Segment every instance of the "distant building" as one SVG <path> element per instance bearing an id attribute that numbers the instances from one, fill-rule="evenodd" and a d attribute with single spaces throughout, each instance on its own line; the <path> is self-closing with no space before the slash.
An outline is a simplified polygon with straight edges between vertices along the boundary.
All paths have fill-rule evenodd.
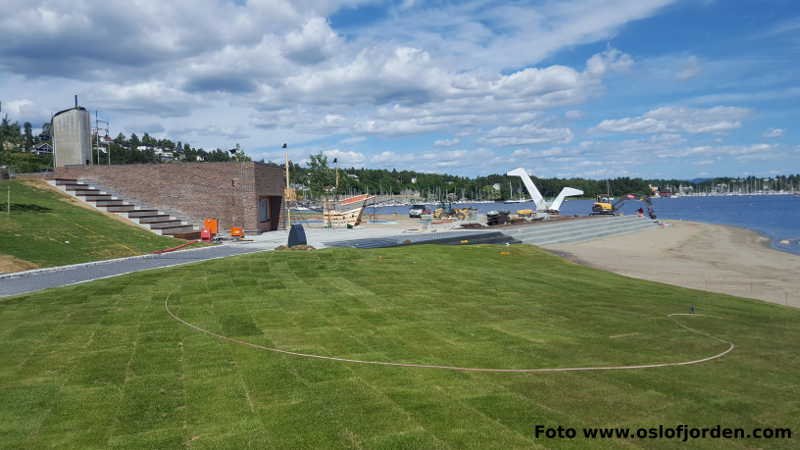
<path id="1" fill-rule="evenodd" d="M 92 165 L 91 137 L 90 114 L 85 108 L 76 105 L 76 107 L 58 112 L 52 117 L 53 147 L 55 162 L 55 167 L 80 167 Z"/>
<path id="2" fill-rule="evenodd" d="M 45 142 L 46 143 L 41 143 L 33 146 L 31 150 L 31 152 L 37 155 L 46 155 L 51 154 L 53 153 L 53 149 L 51 145 L 49 143 Z"/>

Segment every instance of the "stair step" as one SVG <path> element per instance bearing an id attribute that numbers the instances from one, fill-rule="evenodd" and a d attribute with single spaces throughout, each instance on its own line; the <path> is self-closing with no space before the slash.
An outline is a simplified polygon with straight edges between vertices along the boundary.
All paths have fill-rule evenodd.
<path id="1" fill-rule="evenodd" d="M 124 200 L 118 199 L 100 199 L 98 200 L 89 200 L 95 202 L 96 207 L 106 207 L 123 206 L 127 205 Z"/>
<path id="2" fill-rule="evenodd" d="M 143 209 L 141 210 L 136 210 L 128 212 L 127 215 L 130 218 L 136 218 L 151 217 L 160 215 L 158 211 L 149 209 L 145 210 Z"/>
<path id="3" fill-rule="evenodd" d="M 120 213 L 125 213 L 130 211 L 134 211 L 136 208 L 136 206 L 131 204 L 124 204 L 126 205 L 112 206 L 107 207 L 107 211 L 109 212 Z"/>
<path id="4" fill-rule="evenodd" d="M 96 189 L 92 190 L 82 189 L 84 190 L 77 190 L 73 192 L 74 195 L 79 196 L 87 196 L 102 195 L 106 195 L 110 196 L 110 194 L 104 193 L 101 191 Z"/>
<path id="5" fill-rule="evenodd" d="M 514 238 L 533 245 L 546 245 L 579 242 L 610 236 L 626 234 L 657 227 L 654 221 L 634 216 L 616 216 L 602 219 L 583 219 L 565 223 L 558 223 L 537 225 L 526 228 L 509 229 L 506 233 Z"/>
<path id="6" fill-rule="evenodd" d="M 636 227 L 619 228 L 606 230 L 598 230 L 597 232 L 589 234 L 577 234 L 553 237 L 536 241 L 534 245 L 547 245 L 565 243 L 571 243 L 580 242 L 611 236 L 621 235 L 653 228 L 655 228 L 650 226 L 638 226 Z"/>
<path id="7" fill-rule="evenodd" d="M 163 214 L 156 214 L 158 215 L 153 215 L 140 218 L 139 223 L 144 224 L 155 223 L 159 223 L 172 220 L 171 216 Z"/>
<path id="8" fill-rule="evenodd" d="M 147 224 L 151 230 L 160 230 L 174 228 L 178 226 L 186 225 L 179 220 L 170 220 L 172 221 L 167 221 L 156 223 L 151 224 Z"/>
<path id="9" fill-rule="evenodd" d="M 92 189 L 91 186 L 84 184 L 69 184 L 71 185 L 67 185 L 63 186 L 66 191 L 79 191 L 88 190 Z"/>
<path id="10" fill-rule="evenodd" d="M 188 225 L 176 226 L 157 230 L 163 235 L 175 235 L 182 234 L 191 233 L 195 231 L 193 225 Z"/>
<path id="11" fill-rule="evenodd" d="M 629 222 L 612 222 L 603 224 L 599 226 L 585 227 L 575 227 L 560 229 L 554 229 L 539 233 L 533 234 L 513 234 L 514 237 L 524 241 L 535 241 L 555 237 L 571 235 L 586 235 L 611 230 L 635 227 L 642 225 L 646 226 L 651 225 L 646 222 Z"/>
<path id="12" fill-rule="evenodd" d="M 106 211 L 119 214 L 138 221 L 142 225 L 147 225 L 152 232 L 163 235 L 170 235 L 186 239 L 199 239 L 199 233 L 193 226 L 154 209 L 137 209 L 137 205 L 129 203 L 123 198 L 117 198 L 87 183 L 80 182 L 75 179 L 55 178 L 55 185 L 66 191 L 99 208 L 105 208 Z"/>

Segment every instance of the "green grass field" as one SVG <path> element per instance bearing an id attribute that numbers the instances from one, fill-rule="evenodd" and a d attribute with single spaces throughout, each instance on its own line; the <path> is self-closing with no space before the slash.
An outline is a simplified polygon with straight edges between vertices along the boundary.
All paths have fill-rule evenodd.
<path id="1" fill-rule="evenodd" d="M 800 428 L 800 311 L 785 307 L 631 279 L 579 266 L 528 246 L 411 246 L 376 250 L 335 249 L 310 252 L 268 252 L 135 274 L 0 300 L 0 446 L 7 448 L 365 448 L 686 448 L 676 440 L 555 440 L 532 437 L 535 425 L 574 427 L 716 426 Z M 519 374 L 462 372 L 430 369 L 374 366 L 310 359 L 268 352 L 210 337 L 173 320 L 165 311 L 165 300 L 176 315 L 210 331 L 257 344 L 301 352 L 360 359 L 482 367 L 521 368 L 614 365 L 693 360 L 721 352 L 727 345 L 677 326 L 666 314 L 688 312 L 691 304 L 712 317 L 684 317 L 677 320 L 697 330 L 735 342 L 736 349 L 725 357 L 701 365 L 625 371 Z M 700 440 L 690 442 L 691 448 L 797 448 L 795 440 Z"/>
<path id="2" fill-rule="evenodd" d="M 158 235 L 113 219 L 99 212 L 80 207 L 70 202 L 70 197 L 46 188 L 17 181 L 0 182 L 0 253 L 33 263 L 41 267 L 57 266 L 143 254 L 156 250 L 175 246 L 185 242 L 171 237 Z M 11 185 L 11 213 L 6 213 L 7 187 Z"/>

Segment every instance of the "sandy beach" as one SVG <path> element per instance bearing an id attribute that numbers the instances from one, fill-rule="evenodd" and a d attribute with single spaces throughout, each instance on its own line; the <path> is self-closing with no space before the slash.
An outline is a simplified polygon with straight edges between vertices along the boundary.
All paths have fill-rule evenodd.
<path id="1" fill-rule="evenodd" d="M 579 263 L 633 277 L 692 288 L 733 295 L 800 307 L 800 257 L 768 248 L 768 239 L 752 231 L 734 227 L 682 221 L 666 221 L 670 226 L 627 235 L 604 238 L 582 243 L 553 245 L 546 247 Z"/>

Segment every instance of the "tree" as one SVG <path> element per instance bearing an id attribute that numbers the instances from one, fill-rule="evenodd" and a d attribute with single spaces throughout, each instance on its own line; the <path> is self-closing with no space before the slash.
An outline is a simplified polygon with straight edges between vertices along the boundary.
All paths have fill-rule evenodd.
<path id="1" fill-rule="evenodd" d="M 32 127 L 31 123 L 26 121 L 23 125 L 24 133 L 24 140 L 25 150 L 30 151 L 33 145 L 33 140 Z"/>
<path id="2" fill-rule="evenodd" d="M 235 147 L 235 151 L 233 154 L 233 159 L 238 162 L 247 162 L 251 161 L 251 158 L 245 154 L 238 143 L 237 143 Z"/>
<path id="3" fill-rule="evenodd" d="M 501 191 L 497 190 L 493 185 L 482 186 L 481 191 L 484 198 L 492 200 L 499 199 L 501 195 Z"/>
<path id="4" fill-rule="evenodd" d="M 334 174 L 333 174 L 328 165 L 328 159 L 322 152 L 310 156 L 306 181 L 310 189 L 312 194 L 316 196 L 321 195 L 329 188 L 335 184 Z"/>
<path id="5" fill-rule="evenodd" d="M 40 136 L 39 134 L 40 139 L 47 140 L 48 142 L 51 138 L 51 132 L 50 128 L 51 126 L 50 122 L 44 122 L 46 123 L 42 124 L 41 131 Z"/>

